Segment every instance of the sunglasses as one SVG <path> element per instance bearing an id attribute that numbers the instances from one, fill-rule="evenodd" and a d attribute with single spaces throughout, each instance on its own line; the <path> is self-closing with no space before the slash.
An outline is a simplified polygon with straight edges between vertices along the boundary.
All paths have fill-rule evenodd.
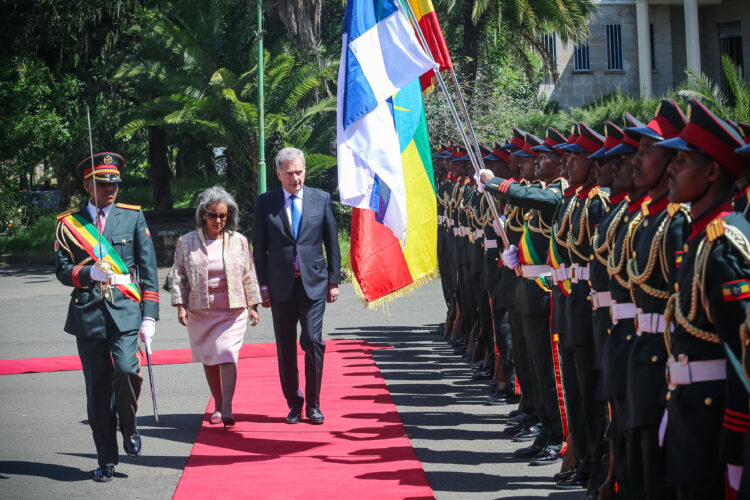
<path id="1" fill-rule="evenodd" d="M 215 213 L 206 211 L 205 214 L 206 218 L 214 220 L 218 219 L 220 220 L 224 220 L 228 217 L 228 213 Z"/>

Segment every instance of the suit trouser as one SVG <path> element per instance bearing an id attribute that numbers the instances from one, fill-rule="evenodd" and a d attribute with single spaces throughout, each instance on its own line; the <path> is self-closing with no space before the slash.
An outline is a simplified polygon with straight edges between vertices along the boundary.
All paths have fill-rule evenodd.
<path id="1" fill-rule="evenodd" d="M 504 389 L 512 394 L 516 394 L 516 377 L 512 349 L 513 349 L 511 337 L 508 310 L 501 305 L 497 301 L 493 300 L 493 315 L 495 339 L 495 344 L 500 360 L 499 366 L 502 374 L 501 382 L 505 384 Z"/>
<path id="2" fill-rule="evenodd" d="M 534 410 L 542 425 L 542 434 L 537 441 L 537 445 L 546 446 L 558 451 L 562 448 L 563 434 L 562 419 L 558 400 L 549 322 L 549 314 L 547 310 L 543 314 L 526 315 L 522 316 L 523 327 L 533 387 Z"/>
<path id="3" fill-rule="evenodd" d="M 640 486 L 632 484 L 631 474 L 628 467 L 628 442 L 630 438 L 628 432 L 624 427 L 625 397 L 617 397 L 610 401 L 612 416 L 608 436 L 612 444 L 614 464 L 614 473 L 618 486 L 618 490 L 617 497 L 626 500 L 643 500 L 633 495 L 634 487 Z"/>
<path id="4" fill-rule="evenodd" d="M 573 445 L 578 470 L 584 462 L 588 463 L 588 447 L 587 433 L 584 426 L 584 421 L 582 417 L 582 411 L 581 394 L 575 368 L 575 359 L 573 347 L 565 345 L 561 342 L 559 345 L 559 354 L 561 369 L 561 374 L 567 419 L 569 430 L 572 433 Z M 586 469 L 584 472 L 589 473 Z"/>
<path id="5" fill-rule="evenodd" d="M 77 345 L 86 385 L 88 418 L 97 451 L 98 462 L 100 466 L 119 464 L 118 457 L 117 430 L 119 418 L 119 428 L 122 433 L 129 435 L 136 432 L 136 415 L 142 382 L 138 352 L 138 329 L 121 333 L 109 315 L 105 313 L 108 335 L 106 339 L 98 339 L 77 337 Z"/>
<path id="6" fill-rule="evenodd" d="M 477 301 L 474 280 L 475 275 L 470 271 L 471 263 L 460 266 L 459 272 L 460 284 L 459 282 L 460 294 L 462 299 L 461 306 L 461 321 L 463 333 L 468 341 L 468 336 L 474 326 L 476 319 L 476 311 Z"/>
<path id="7" fill-rule="evenodd" d="M 627 454 L 629 480 L 633 493 L 632 498 L 647 500 L 667 500 L 674 497 L 666 491 L 664 480 L 665 469 L 663 449 L 658 445 L 658 425 L 650 425 L 627 430 L 628 441 Z"/>
<path id="8" fill-rule="evenodd" d="M 581 411 L 582 423 L 586 436 L 588 447 L 588 464 L 584 461 L 581 469 L 588 472 L 592 480 L 590 487 L 598 486 L 606 478 L 606 471 L 602 462 L 602 457 L 608 453 L 608 447 L 604 435 L 606 427 L 607 410 L 605 402 L 596 399 L 596 389 L 599 378 L 599 371 L 594 368 L 595 349 L 593 342 L 576 346 L 573 349 L 578 386 L 581 394 Z"/>
<path id="9" fill-rule="evenodd" d="M 514 363 L 517 379 L 521 389 L 522 397 L 519 406 L 522 411 L 528 416 L 526 423 L 532 425 L 538 423 L 538 416 L 536 412 L 535 402 L 537 397 L 534 393 L 535 389 L 533 379 L 533 375 L 525 338 L 524 339 L 523 321 L 521 315 L 515 312 L 515 307 L 511 307 L 509 311 L 509 318 L 513 348 Z"/>
<path id="10" fill-rule="evenodd" d="M 494 341 L 493 320 L 491 299 L 489 293 L 482 286 L 477 290 L 478 298 L 479 336 L 477 346 L 477 353 L 474 358 L 481 356 L 483 360 L 487 358 L 487 354 L 490 350 L 494 350 Z"/>
<path id="11" fill-rule="evenodd" d="M 289 408 L 301 409 L 306 400 L 307 408 L 319 407 L 319 399 L 322 377 L 325 347 L 325 343 L 322 337 L 322 325 L 326 302 L 325 298 L 316 300 L 310 299 L 305 292 L 301 279 L 295 278 L 291 299 L 284 301 L 272 300 L 271 305 L 278 360 L 279 375 L 283 393 Z M 299 340 L 301 348 L 305 353 L 305 393 L 304 398 L 299 388 L 299 375 L 297 361 L 297 322 L 302 326 Z"/>

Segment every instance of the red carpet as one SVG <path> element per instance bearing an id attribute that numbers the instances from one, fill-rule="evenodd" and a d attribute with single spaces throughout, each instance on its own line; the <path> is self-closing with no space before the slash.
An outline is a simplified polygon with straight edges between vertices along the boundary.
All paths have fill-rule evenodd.
<path id="1" fill-rule="evenodd" d="M 76 355 L 63 356 L 17 359 L 0 359 L 0 375 L 13 375 L 27 373 L 44 373 L 48 372 L 81 370 L 80 358 Z M 152 365 L 192 363 L 190 348 L 177 349 L 153 351 L 151 357 Z M 261 344 L 244 344 L 239 353 L 240 358 L 250 358 L 270 356 L 276 356 L 275 344 L 271 343 Z M 353 348 L 352 345 L 378 347 L 375 345 L 360 341 L 334 341 L 327 342 L 327 352 Z M 145 366 L 145 356 L 142 364 Z"/>
<path id="2" fill-rule="evenodd" d="M 316 427 L 305 420 L 295 425 L 285 424 L 287 407 L 282 395 L 278 377 L 276 357 L 257 357 L 240 361 L 238 384 L 234 404 L 235 429 L 229 431 L 208 423 L 209 411 L 213 411 L 213 401 L 209 402 L 206 415 L 174 497 L 180 499 L 228 497 L 250 497 L 254 499 L 399 499 L 434 498 L 421 464 L 417 459 L 383 379 L 366 342 L 341 340 L 327 342 L 321 408 L 326 418 L 325 424 Z M 304 360 L 300 355 L 301 387 L 304 387 Z"/>

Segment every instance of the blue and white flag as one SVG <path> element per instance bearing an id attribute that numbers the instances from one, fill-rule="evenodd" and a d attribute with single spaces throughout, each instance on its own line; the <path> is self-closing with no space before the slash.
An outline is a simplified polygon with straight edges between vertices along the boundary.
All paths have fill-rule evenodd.
<path id="1" fill-rule="evenodd" d="M 404 243 L 406 237 L 406 196 L 399 139 L 394 120 L 392 98 L 398 91 L 429 70 L 436 69 L 436 65 L 423 50 L 399 0 L 348 0 L 344 20 L 342 51 L 338 79 L 337 148 L 339 190 L 342 203 L 354 207 L 374 210 L 378 221 L 389 227 L 396 237 Z"/>

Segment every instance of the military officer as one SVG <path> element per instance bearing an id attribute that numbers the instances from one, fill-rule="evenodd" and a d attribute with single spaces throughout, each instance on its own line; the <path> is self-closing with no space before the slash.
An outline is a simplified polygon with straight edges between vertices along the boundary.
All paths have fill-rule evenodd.
<path id="1" fill-rule="evenodd" d="M 736 372 L 727 367 L 724 343 L 738 357 L 740 353 L 739 329 L 750 301 L 750 241 L 750 224 L 733 209 L 731 202 L 735 181 L 744 174 L 745 163 L 735 150 L 744 144 L 739 134 L 695 99 L 689 99 L 688 124 L 677 137 L 656 144 L 678 151 L 668 167 L 670 202 L 689 203 L 692 219 L 684 251 L 664 317 L 667 354 L 667 409 L 660 429 L 666 455 L 666 484 L 675 490 L 678 499 L 703 499 L 724 498 L 725 476 L 732 488 L 738 489 L 743 465 L 742 443 L 750 423 L 748 396 Z"/>
<path id="2" fill-rule="evenodd" d="M 124 450 L 128 455 L 137 456 L 141 454 L 141 438 L 136 427 L 136 414 L 142 381 L 138 351 L 139 333 L 149 351 L 158 318 L 159 301 L 156 257 L 148 226 L 139 206 L 115 203 L 120 181 L 120 169 L 124 167 L 124 158 L 116 153 L 104 152 L 90 157 L 78 164 L 77 171 L 91 200 L 82 207 L 59 214 L 56 230 L 56 276 L 61 283 L 73 288 L 64 330 L 75 336 L 86 385 L 88 419 L 93 435 L 99 465 L 94 474 L 94 481 L 107 482 L 111 480 L 118 461 L 117 429 L 122 433 Z"/>
<path id="3" fill-rule="evenodd" d="M 676 204 L 669 204 L 667 166 L 674 153 L 671 149 L 654 146 L 655 142 L 676 136 L 685 127 L 686 119 L 674 100 L 663 98 L 654 119 L 647 125 L 640 123 L 626 129 L 625 133 L 640 144 L 633 160 L 634 182 L 639 189 L 648 191 L 648 197 L 629 223 L 627 246 L 630 252 L 626 267 L 632 300 L 636 308 L 635 322 L 636 334 L 632 341 L 626 369 L 626 404 L 625 427 L 628 437 L 627 449 L 629 477 L 633 495 L 638 498 L 655 499 L 669 498 L 663 484 L 664 464 L 662 449 L 658 445 L 658 428 L 663 412 L 661 404 L 663 369 L 667 354 L 663 340 L 664 322 L 663 313 L 669 293 L 669 285 L 674 282 L 674 275 L 682 257 L 682 246 L 686 237 L 689 215 L 686 209 Z"/>

